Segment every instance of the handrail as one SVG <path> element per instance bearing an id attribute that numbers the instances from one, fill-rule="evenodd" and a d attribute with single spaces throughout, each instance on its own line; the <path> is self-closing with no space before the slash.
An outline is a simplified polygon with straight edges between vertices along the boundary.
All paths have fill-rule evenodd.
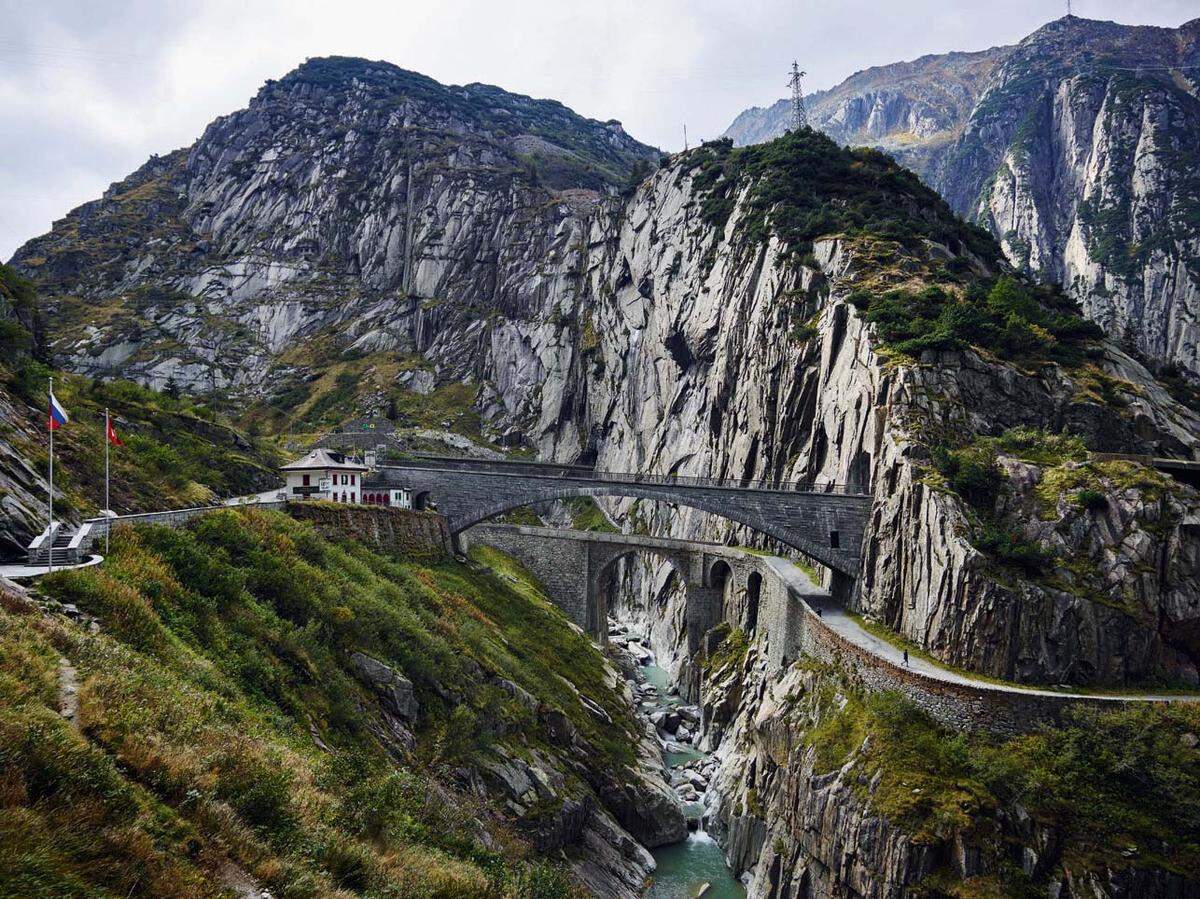
<path id="1" fill-rule="evenodd" d="M 869 485 L 749 478 L 729 479 L 676 475 L 606 471 L 577 465 L 539 462 L 482 460 L 434 456 L 416 456 L 410 459 L 390 463 L 380 468 L 473 471 L 482 474 L 517 475 L 578 480 L 594 480 L 621 483 L 782 492 L 798 492 L 870 496 Z"/>
<path id="2" fill-rule="evenodd" d="M 67 549 L 78 550 L 81 546 L 86 537 L 88 539 L 94 524 L 90 521 L 85 521 L 73 535 Z"/>
<path id="3" fill-rule="evenodd" d="M 61 526 L 61 522 L 53 522 L 31 541 L 28 550 L 39 550 L 48 541 L 52 546 L 54 536 L 56 535 Z"/>
<path id="4" fill-rule="evenodd" d="M 211 504 L 207 505 L 157 511 L 87 519 L 86 523 L 94 525 L 110 522 L 119 524 L 144 519 L 151 519 L 193 513 L 197 514 L 233 508 L 222 504 Z M 262 502 L 238 504 L 261 508 L 279 508 L 286 504 L 282 499 Z"/>

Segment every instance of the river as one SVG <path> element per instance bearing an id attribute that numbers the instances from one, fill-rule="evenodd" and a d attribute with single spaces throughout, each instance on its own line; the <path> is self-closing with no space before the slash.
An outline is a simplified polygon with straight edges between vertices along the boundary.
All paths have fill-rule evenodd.
<path id="1" fill-rule="evenodd" d="M 708 889 L 703 893 L 704 899 L 745 899 L 745 890 L 726 865 L 721 847 L 703 830 L 704 802 L 684 802 L 688 816 L 700 823 L 685 841 L 651 850 L 657 864 L 653 885 L 648 894 L 649 899 L 695 899 L 707 883 Z M 679 697 L 670 692 L 671 685 L 666 671 L 654 664 L 640 665 L 640 671 L 646 682 L 656 687 L 659 707 L 664 709 L 681 705 Z M 667 766 L 674 771 L 693 762 L 706 760 L 709 754 L 690 746 L 683 746 L 664 753 Z"/>

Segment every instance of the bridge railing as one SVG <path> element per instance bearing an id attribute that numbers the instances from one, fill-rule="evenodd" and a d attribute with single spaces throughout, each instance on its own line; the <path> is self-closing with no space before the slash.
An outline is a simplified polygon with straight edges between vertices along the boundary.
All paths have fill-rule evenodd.
<path id="1" fill-rule="evenodd" d="M 470 459 L 422 455 L 399 461 L 383 467 L 394 468 L 414 467 L 425 469 L 443 469 L 554 478 L 652 485 L 696 487 L 779 492 L 795 492 L 852 495 L 866 495 L 870 493 L 869 485 L 852 483 L 847 484 L 753 478 L 730 479 L 664 474 L 621 472 L 594 469 L 586 466 L 539 462 Z"/>

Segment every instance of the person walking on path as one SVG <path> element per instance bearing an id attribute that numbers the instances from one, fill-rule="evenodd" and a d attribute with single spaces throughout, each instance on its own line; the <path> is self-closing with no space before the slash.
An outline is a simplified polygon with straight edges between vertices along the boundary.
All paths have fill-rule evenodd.
<path id="1" fill-rule="evenodd" d="M 903 649 L 903 662 L 904 666 L 909 667 L 909 654 L 907 649 Z"/>

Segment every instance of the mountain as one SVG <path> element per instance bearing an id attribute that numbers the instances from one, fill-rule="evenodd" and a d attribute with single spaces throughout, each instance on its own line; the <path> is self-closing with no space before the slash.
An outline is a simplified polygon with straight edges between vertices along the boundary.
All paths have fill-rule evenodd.
<path id="1" fill-rule="evenodd" d="M 1171 375 L 1177 368 L 1193 379 L 1200 376 L 1200 222 L 1196 210 L 1200 189 L 1196 174 L 1200 141 L 1200 18 L 1174 29 L 1134 26 L 1067 17 L 1048 24 L 1014 46 L 973 53 L 953 53 L 867 70 L 811 98 L 810 119 L 839 142 L 880 147 L 920 174 L 959 213 L 986 226 L 1000 240 L 1010 261 L 1023 270 L 1062 285 L 1106 331 Z M 787 103 L 780 101 L 768 109 L 747 109 L 726 132 L 740 145 L 780 134 L 788 127 Z"/>
<path id="2" fill-rule="evenodd" d="M 567 236 L 556 231 L 566 209 L 591 205 L 656 164 L 659 153 L 629 138 L 617 123 L 584 119 L 554 101 L 535 100 L 485 85 L 448 87 L 385 63 L 333 57 L 310 60 L 278 82 L 268 82 L 245 110 L 215 121 L 192 147 L 152 159 L 134 174 L 55 224 L 53 232 L 20 248 L 13 267 L 35 279 L 41 292 L 53 359 L 77 372 L 100 375 L 118 372 L 161 388 L 169 381 L 192 392 L 287 396 L 293 407 L 314 367 L 297 365 L 283 350 L 302 342 L 313 346 L 350 336 L 354 352 L 426 349 L 426 336 L 447 313 L 433 307 L 451 301 L 477 320 L 526 302 L 520 291 L 547 292 L 552 285 L 525 286 L 523 272 L 566 248 Z"/>
<path id="3" fill-rule="evenodd" d="M 925 56 L 913 61 L 874 67 L 852 75 L 836 87 L 806 96 L 806 107 L 811 125 L 842 144 L 875 146 L 894 155 L 908 167 L 924 176 L 957 137 L 960 129 L 988 85 L 1000 61 L 1013 49 L 1006 46 L 974 53 L 954 53 Z M 740 113 L 724 133 L 740 146 L 763 142 L 784 134 L 790 125 L 791 101 L 783 98 L 768 108 L 753 107 Z"/>
<path id="4" fill-rule="evenodd" d="M 59 250 L 32 267 L 26 247 L 15 262 L 43 291 L 50 357 L 79 372 L 166 381 L 235 409 L 247 426 L 292 434 L 394 405 L 414 440 L 452 431 L 498 451 L 521 445 L 545 459 L 594 461 L 608 470 L 884 484 L 853 602 L 946 660 L 994 676 L 1030 681 L 1111 684 L 1195 676 L 1200 652 L 1191 634 L 1193 531 L 1184 526 L 1191 494 L 1107 469 L 1075 470 L 1089 451 L 1200 458 L 1200 419 L 1129 355 L 1098 342 L 1065 296 L 1003 276 L 1002 251 L 985 231 L 961 221 L 938 195 L 878 151 L 847 151 L 813 132 L 739 150 L 722 141 L 676 155 L 625 196 L 537 183 L 500 151 L 506 137 L 462 112 L 463 95 L 390 67 L 339 59 L 309 63 L 260 94 L 247 110 L 216 121 L 189 152 L 158 160 L 30 245 Z M 1021 479 L 1046 476 L 1079 490 L 1112 491 L 1110 527 L 1101 528 L 1091 509 L 1068 537 L 1038 525 L 1052 496 Z M 682 536 L 754 537 L 692 511 L 604 500 L 615 520 Z M 549 104 L 578 130 L 561 145 L 626 147 L 628 168 L 651 153 L 602 124 L 574 118 Z M 1134 546 L 1163 562 L 1116 601 L 1095 602 L 1131 561 L 1118 546 Z M 67 261 L 92 252 L 112 258 L 126 245 L 128 260 L 83 269 L 66 282 Z M 1115 547 L 1085 574 L 1048 562 L 1099 552 Z M 1041 453 L 1026 449 L 1064 431 L 1078 443 Z M 1067 469 L 1017 475 L 1031 454 Z M 1126 488 L 1155 497 L 1144 509 L 1117 494 Z M 488 121 L 507 121 L 488 92 Z M 991 485 L 985 492 L 967 486 L 971 471 Z"/>
<path id="5" fill-rule="evenodd" d="M 469 128 L 453 97 L 394 118 L 358 76 L 376 64 L 341 62 L 331 81 L 281 80 L 244 111 L 217 121 L 190 151 L 157 161 L 20 252 L 14 264 L 45 292 L 50 358 L 75 371 L 174 383 L 282 439 L 395 406 L 415 435 L 441 430 L 548 460 L 593 463 L 605 471 L 872 485 L 861 573 L 842 599 L 892 639 L 966 671 L 1025 684 L 1187 689 L 1200 679 L 1200 492 L 1154 468 L 1147 456 L 1200 461 L 1200 417 L 1186 385 L 1163 381 L 1085 318 L 1071 296 L 1010 268 L 997 241 L 883 152 L 843 147 L 811 129 L 747 148 L 719 140 L 663 160 L 635 184 L 565 187 L 504 157 L 497 124 Z M 1200 875 L 1194 817 L 1172 827 L 1194 790 L 1195 711 L 1146 710 L 1144 718 L 1083 720 L 1064 732 L 1068 744 L 1020 739 L 1009 753 L 930 727 L 906 705 L 864 703 L 854 673 L 804 659 L 771 660 L 759 636 L 744 634 L 718 655 L 732 663 L 727 679 L 706 675 L 708 738 L 721 743 L 712 829 L 738 873 L 752 873 L 752 897 L 824 893 L 891 896 L 898 882 L 938 895 L 1187 896 Z M 669 566 L 638 560 L 622 569 L 618 603 L 647 621 L 654 653 L 676 673 L 713 660 L 690 657 Z M 760 534 L 684 507 L 600 496 L 602 515 L 621 530 L 769 547 Z M 733 602 L 706 653 L 740 627 Z M 1106 744 L 1146 753 L 1078 763 Z M 605 126 L 580 120 L 584 132 L 628 141 Z M 651 153 L 630 143 L 629 176 Z M 412 160 L 397 150 L 416 131 Z M 1144 761 L 1147 787 L 1129 781 Z"/>

